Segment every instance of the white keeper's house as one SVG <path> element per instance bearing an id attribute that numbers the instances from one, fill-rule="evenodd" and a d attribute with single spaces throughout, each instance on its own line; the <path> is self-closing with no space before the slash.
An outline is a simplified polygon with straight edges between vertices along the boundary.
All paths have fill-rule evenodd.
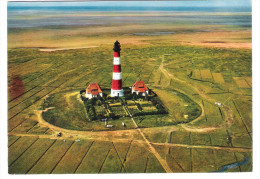
<path id="1" fill-rule="evenodd" d="M 103 95 L 102 91 L 100 87 L 97 83 L 92 83 L 87 87 L 86 92 L 86 98 L 91 99 L 95 97 L 99 97 L 97 96 L 103 97 Z"/>
<path id="2" fill-rule="evenodd" d="M 141 93 L 142 97 L 143 96 L 149 95 L 149 90 L 145 84 L 144 82 L 139 80 L 140 81 L 137 81 L 133 84 L 131 88 L 132 90 L 132 94 L 135 93 L 138 95 Z"/>

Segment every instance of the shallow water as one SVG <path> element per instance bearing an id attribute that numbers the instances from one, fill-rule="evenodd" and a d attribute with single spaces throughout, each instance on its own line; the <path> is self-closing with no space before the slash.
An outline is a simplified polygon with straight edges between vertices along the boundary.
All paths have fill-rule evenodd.
<path id="1" fill-rule="evenodd" d="M 237 162 L 223 166 L 220 168 L 221 169 L 216 172 L 224 172 L 228 170 L 229 169 L 243 165 L 246 165 L 244 164 L 248 163 L 249 159 L 245 157 L 244 159 L 245 160 L 241 162 Z"/>
<path id="2" fill-rule="evenodd" d="M 37 6 L 11 6 L 11 4 L 8 4 L 8 11 L 27 11 L 27 10 L 31 11 L 36 10 L 37 12 L 44 11 L 65 11 L 69 12 L 82 11 L 104 11 L 108 12 L 115 11 L 115 12 L 122 11 L 166 11 L 187 12 L 251 12 L 251 7 L 199 7 L 191 7 L 193 6 L 187 7 L 180 7 L 182 6 L 176 7 L 169 7 L 159 6 L 155 7 L 149 6 L 41 6 L 43 7 Z"/>

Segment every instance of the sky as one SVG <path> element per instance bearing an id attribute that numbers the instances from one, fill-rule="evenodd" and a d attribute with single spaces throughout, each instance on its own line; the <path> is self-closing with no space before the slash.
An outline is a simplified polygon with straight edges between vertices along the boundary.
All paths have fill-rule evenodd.
<path id="1" fill-rule="evenodd" d="M 122 1 L 118 2 L 114 1 L 102 1 L 104 2 L 99 1 L 79 2 L 8 2 L 8 6 L 139 6 L 156 7 L 160 6 L 161 7 L 185 7 L 189 6 L 198 7 L 240 7 L 238 6 L 245 7 L 251 7 L 251 0 L 198 0 L 196 1 L 179 0 L 175 1 Z"/>

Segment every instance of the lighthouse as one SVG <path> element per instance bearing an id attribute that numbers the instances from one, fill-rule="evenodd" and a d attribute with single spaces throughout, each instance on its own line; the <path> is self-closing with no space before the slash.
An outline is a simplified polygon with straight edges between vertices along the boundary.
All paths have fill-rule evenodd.
<path id="1" fill-rule="evenodd" d="M 112 82 L 111 97 L 120 97 L 124 96 L 124 93 L 122 87 L 122 77 L 121 66 L 120 53 L 121 47 L 120 49 L 120 44 L 117 40 L 114 44 L 114 49 L 113 47 L 114 52 L 113 69 Z"/>

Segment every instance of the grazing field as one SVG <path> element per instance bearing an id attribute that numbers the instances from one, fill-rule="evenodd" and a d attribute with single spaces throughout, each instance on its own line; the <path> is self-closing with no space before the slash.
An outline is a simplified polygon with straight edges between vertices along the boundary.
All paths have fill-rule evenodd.
<path id="1" fill-rule="evenodd" d="M 53 18 L 69 19 L 74 23 L 90 21 L 89 25 L 51 25 L 41 26 L 24 28 L 22 23 L 25 17 L 10 16 L 8 34 L 8 163 L 10 174 L 44 174 L 129 173 L 232 172 L 252 172 L 252 75 L 251 26 L 244 25 L 210 24 L 203 18 L 215 16 L 213 12 L 188 13 L 158 12 L 155 19 L 150 13 L 125 12 L 120 15 L 110 12 L 50 14 L 49 21 Z M 121 99 L 113 99 L 109 97 L 112 83 L 113 45 L 116 39 L 121 43 L 121 63 L 123 87 L 126 95 Z M 105 95 L 104 100 L 94 105 L 97 120 L 91 120 L 85 104 L 81 99 L 80 92 L 93 82 L 98 83 Z M 131 86 L 138 80 L 143 80 L 152 94 L 146 99 L 140 98 L 136 99 L 130 98 Z M 233 15 L 225 13 L 217 14 L 218 21 L 234 20 Z M 250 13 L 231 12 L 243 20 L 252 18 Z M 37 23 L 36 17 L 41 21 L 47 17 L 41 14 L 32 18 L 29 23 Z M 192 16 L 199 18 L 190 22 L 186 21 Z M 12 27 L 14 21 L 23 27 Z M 94 18 L 97 24 L 91 24 Z"/>
<path id="2" fill-rule="evenodd" d="M 38 140 L 34 143 L 28 148 L 29 150 L 24 151 L 18 158 L 9 165 L 9 173 L 17 173 L 21 174 L 28 173 L 29 171 L 34 165 L 44 154 L 50 147 L 54 144 L 55 140 L 47 139 L 36 139 Z"/>
<path id="3" fill-rule="evenodd" d="M 8 162 L 9 166 L 14 163 L 19 156 L 22 155 L 25 150 L 26 152 L 26 149 L 32 145 L 37 139 L 32 137 L 21 137 L 23 138 L 19 138 L 14 144 L 13 142 L 11 146 L 9 146 L 8 150 L 11 155 L 8 158 Z"/>
<path id="4" fill-rule="evenodd" d="M 239 88 L 250 88 L 250 86 L 251 88 L 250 83 L 248 83 L 246 79 L 242 77 L 234 77 L 234 79 Z"/>
<path id="5" fill-rule="evenodd" d="M 194 70 L 193 74 L 195 79 L 197 79 L 201 80 L 201 74 L 200 70 Z"/>
<path id="6" fill-rule="evenodd" d="M 244 77 L 246 81 L 250 86 L 251 88 L 252 86 L 252 77 L 246 76 L 248 77 Z"/>
<path id="7" fill-rule="evenodd" d="M 190 137 L 191 133 L 186 131 L 182 131 L 180 130 L 178 131 L 174 131 L 170 133 L 169 143 L 171 143 L 180 144 L 180 143 L 189 145 L 190 143 Z"/>
<path id="8" fill-rule="evenodd" d="M 91 141 L 81 141 L 77 142 L 74 142 L 73 144 L 66 153 L 66 154 L 55 167 L 52 171 L 51 173 L 57 174 L 68 173 L 74 173 L 74 171 L 76 171 L 78 166 L 77 166 L 80 162 L 85 154 L 88 150 L 92 143 Z"/>
<path id="9" fill-rule="evenodd" d="M 200 70 L 202 79 L 205 80 L 212 80 L 212 76 L 210 70 L 206 69 L 202 70 Z"/>
<path id="10" fill-rule="evenodd" d="M 130 150 L 129 148 L 129 153 L 127 157 L 128 157 L 126 162 L 125 163 L 125 167 L 127 172 L 133 173 L 144 173 L 146 169 L 147 161 L 147 160 L 149 153 L 147 149 L 143 146 L 141 146 L 138 144 L 133 143 L 131 146 Z"/>
<path id="11" fill-rule="evenodd" d="M 212 75 L 214 79 L 214 81 L 221 84 L 225 83 L 224 79 L 221 73 L 212 73 Z"/>
<path id="12" fill-rule="evenodd" d="M 53 169 L 61 159 L 71 146 L 73 142 L 68 140 L 66 141 L 61 140 L 57 140 L 55 143 L 45 154 L 31 169 L 28 173 L 31 174 L 38 174 L 36 173 L 48 174 L 52 172 L 53 170 Z"/>

